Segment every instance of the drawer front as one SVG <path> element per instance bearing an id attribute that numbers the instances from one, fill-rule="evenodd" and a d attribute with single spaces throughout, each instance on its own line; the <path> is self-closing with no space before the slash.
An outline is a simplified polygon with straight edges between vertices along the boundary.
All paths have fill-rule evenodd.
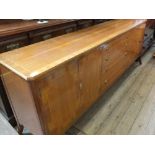
<path id="1" fill-rule="evenodd" d="M 116 39 L 108 43 L 106 43 L 104 44 L 99 47 L 99 50 L 102 51 L 102 64 L 105 68 L 106 67 L 113 65 L 114 62 L 117 61 L 122 54 L 121 50 L 119 49 L 121 48 L 119 39 Z"/>
<path id="2" fill-rule="evenodd" d="M 72 25 L 63 26 L 55 28 L 51 27 L 52 28 L 45 29 L 38 31 L 30 32 L 30 34 L 31 42 L 34 43 L 42 41 L 55 37 L 65 34 L 72 32 L 76 30 L 76 24 L 70 24 Z"/>
<path id="3" fill-rule="evenodd" d="M 0 51 L 1 53 L 4 52 L 19 48 L 24 46 L 28 45 L 29 42 L 28 39 L 27 35 L 23 35 L 19 36 L 13 36 L 10 38 L 11 37 L 7 38 L 2 38 L 0 41 Z"/>

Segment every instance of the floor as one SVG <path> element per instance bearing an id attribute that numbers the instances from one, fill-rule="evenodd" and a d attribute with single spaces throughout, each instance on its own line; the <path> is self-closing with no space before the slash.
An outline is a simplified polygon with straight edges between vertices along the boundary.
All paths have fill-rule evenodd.
<path id="1" fill-rule="evenodd" d="M 142 135 L 155 134 L 155 60 L 152 56 L 155 51 L 155 47 L 152 47 L 144 56 L 142 60 L 144 64 L 140 65 L 137 63 L 133 64 L 125 73 L 115 84 L 115 85 L 106 92 L 88 111 L 77 123 L 73 125 L 73 127 L 65 134 L 90 135 L 120 135 Z"/>

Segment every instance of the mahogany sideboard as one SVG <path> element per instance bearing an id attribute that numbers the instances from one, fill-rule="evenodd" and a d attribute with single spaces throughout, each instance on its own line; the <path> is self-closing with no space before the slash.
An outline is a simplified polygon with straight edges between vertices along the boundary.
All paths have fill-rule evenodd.
<path id="1" fill-rule="evenodd" d="M 103 23 L 91 27 L 54 38 L 5 53 L 0 55 L 0 61 L 2 74 L 1 76 L 15 115 L 19 127 L 22 125 L 29 129 L 32 134 L 64 134 L 79 117 L 116 81 L 135 60 L 139 57 L 143 42 L 146 20 L 114 20 Z"/>
<path id="2" fill-rule="evenodd" d="M 38 42 L 46 40 L 50 38 L 52 38 L 81 29 L 97 24 L 107 21 L 109 20 L 107 19 L 75 19 L 58 19 L 48 20 L 48 23 L 46 23 L 38 24 L 38 20 L 22 20 L 18 19 L 20 20 L 0 20 L 0 53 L 6 52 L 15 49 L 19 48 Z M 0 96 L 2 100 L 2 102 L 0 102 L 0 109 L 12 125 L 15 126 L 16 124 L 10 104 L 8 99 L 3 85 L 1 79 L 0 80 Z"/>

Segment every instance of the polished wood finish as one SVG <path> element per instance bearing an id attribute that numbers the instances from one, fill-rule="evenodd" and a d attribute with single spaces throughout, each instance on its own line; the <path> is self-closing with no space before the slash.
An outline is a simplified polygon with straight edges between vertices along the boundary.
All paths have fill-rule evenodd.
<path id="1" fill-rule="evenodd" d="M 2 72 L 2 78 L 14 109 L 18 122 L 30 129 L 31 132 L 34 127 L 33 134 L 63 134 L 98 98 L 104 91 L 108 89 L 135 60 L 139 56 L 140 50 L 143 40 L 145 25 L 145 20 L 114 20 L 116 21 L 111 21 L 101 24 L 76 32 L 75 32 L 62 36 L 19 49 L 9 52 L 0 55 L 0 60 Z M 29 122 L 28 117 L 32 117 L 38 128 L 37 128 Z M 15 92 L 24 92 L 19 95 Z M 9 76 L 12 76 L 11 83 Z M 22 113 L 24 109 L 25 114 Z"/>
<path id="2" fill-rule="evenodd" d="M 59 65 L 68 61 L 77 56 L 81 55 L 85 53 L 91 49 L 98 46 L 103 43 L 108 41 L 126 32 L 144 22 L 146 20 L 113 20 L 115 21 L 110 21 L 106 23 L 96 25 L 92 27 L 61 36 L 42 42 L 38 43 L 25 47 L 16 50 L 1 54 L 0 57 L 0 63 L 8 68 L 13 71 L 24 79 L 27 80 L 32 80 L 45 73 Z"/>

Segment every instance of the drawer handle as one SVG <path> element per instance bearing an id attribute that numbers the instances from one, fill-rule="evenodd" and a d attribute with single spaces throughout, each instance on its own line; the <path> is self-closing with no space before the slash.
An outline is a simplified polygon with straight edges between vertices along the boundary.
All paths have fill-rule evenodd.
<path id="1" fill-rule="evenodd" d="M 19 48 L 19 45 L 21 44 L 17 43 L 14 43 L 10 44 L 6 46 L 7 50 L 11 50 L 14 49 Z"/>
<path id="2" fill-rule="evenodd" d="M 105 61 L 109 61 L 109 59 L 107 58 L 105 58 Z"/>
<path id="3" fill-rule="evenodd" d="M 108 44 L 103 44 L 99 46 L 99 50 L 109 49 L 108 48 Z"/>
<path id="4" fill-rule="evenodd" d="M 44 41 L 45 40 L 49 39 L 53 36 L 51 34 L 47 34 L 42 37 Z"/>
<path id="5" fill-rule="evenodd" d="M 107 84 L 109 82 L 106 80 L 105 79 L 104 84 Z"/>
<path id="6" fill-rule="evenodd" d="M 125 56 L 127 56 L 127 54 L 129 53 L 125 52 Z"/>
<path id="7" fill-rule="evenodd" d="M 82 90 L 83 86 L 82 82 L 80 82 L 80 86 L 79 84 L 80 90 Z"/>

